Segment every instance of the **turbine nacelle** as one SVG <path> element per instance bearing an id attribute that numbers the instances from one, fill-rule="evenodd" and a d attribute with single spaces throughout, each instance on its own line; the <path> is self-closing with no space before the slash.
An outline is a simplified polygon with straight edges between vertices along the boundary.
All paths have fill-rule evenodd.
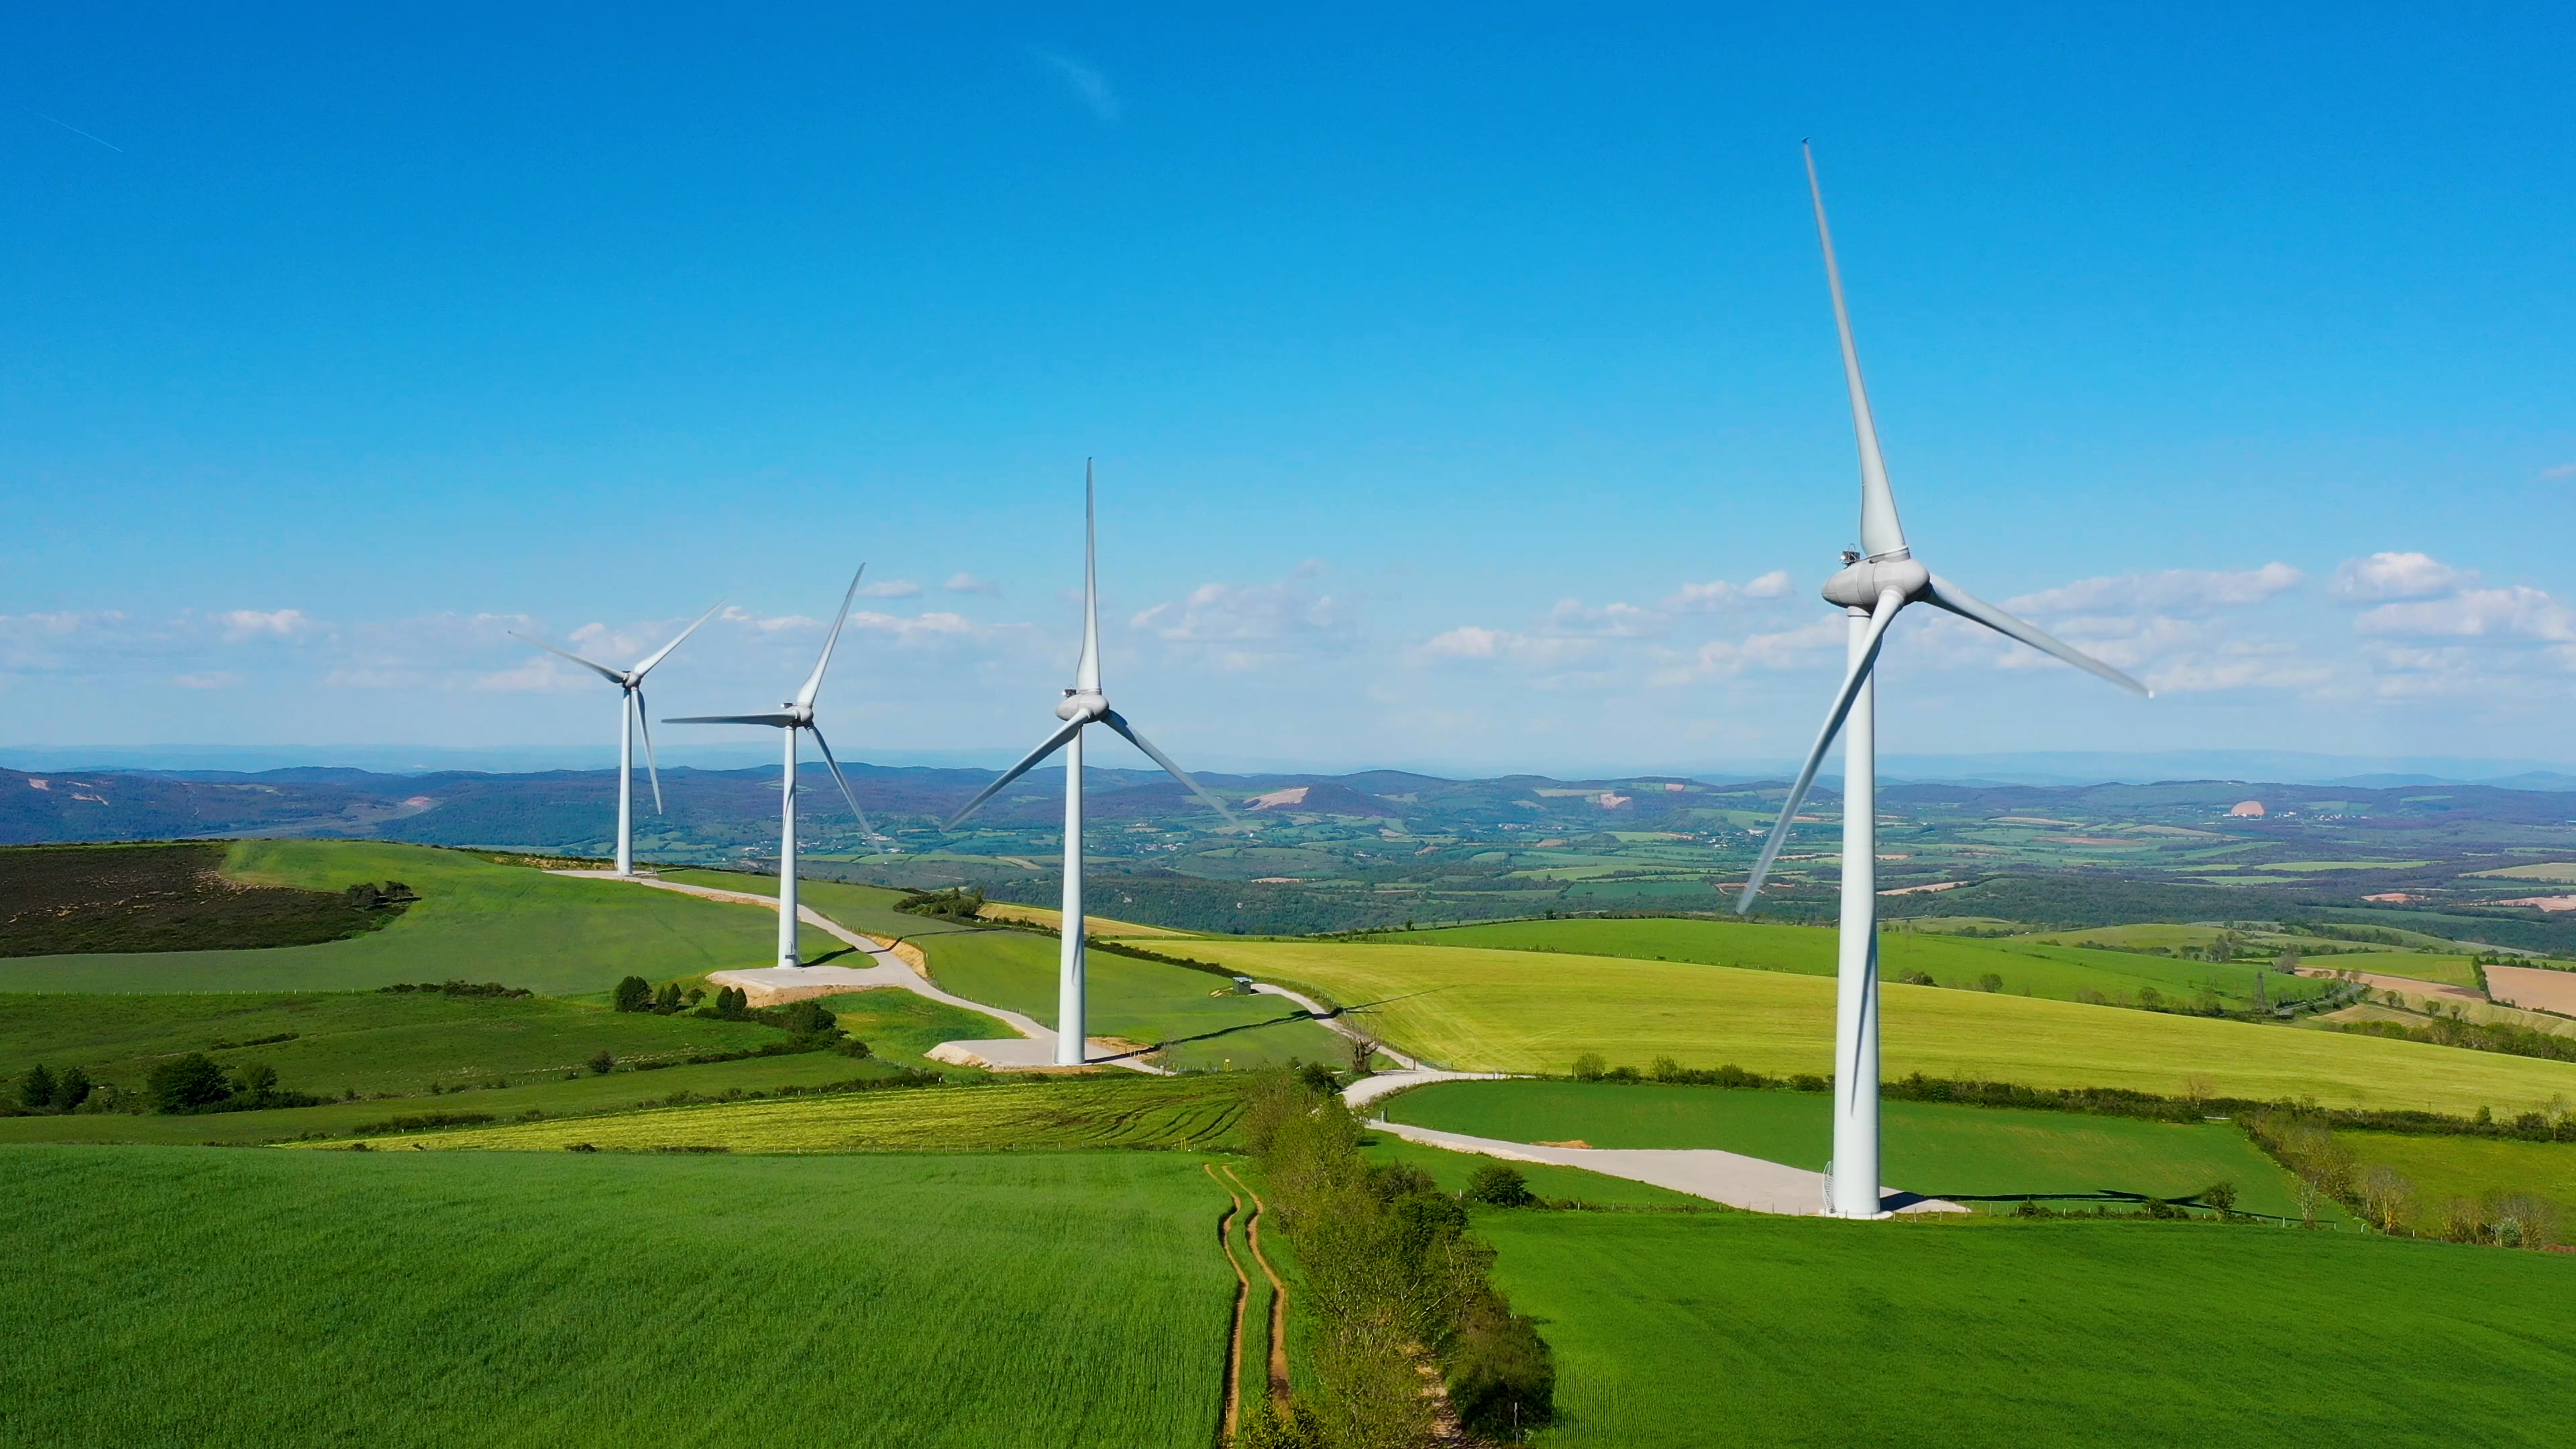
<path id="1" fill-rule="evenodd" d="M 1923 601 L 1930 595 L 1931 577 L 1926 566 L 1902 551 L 1897 556 L 1852 561 L 1826 581 L 1821 592 L 1826 601 L 1843 608 L 1874 609 L 1883 595 L 1894 591 L 1904 603 Z"/>
<path id="2" fill-rule="evenodd" d="M 1111 711 L 1104 694 L 1100 691 L 1069 688 L 1064 691 L 1064 696 L 1054 708 L 1054 713 L 1059 719 L 1069 722 L 1077 720 L 1091 721 L 1101 719 Z"/>

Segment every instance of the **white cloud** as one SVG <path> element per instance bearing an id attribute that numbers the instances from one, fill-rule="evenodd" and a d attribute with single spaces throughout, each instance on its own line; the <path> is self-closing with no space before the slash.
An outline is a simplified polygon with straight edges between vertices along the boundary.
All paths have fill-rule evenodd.
<path id="1" fill-rule="evenodd" d="M 911 646 L 939 640 L 974 636 L 978 632 L 972 622 L 953 612 L 935 612 L 914 616 L 899 616 L 869 611 L 857 611 L 850 616 L 850 624 L 863 631 L 888 635 L 900 646 Z"/>
<path id="2" fill-rule="evenodd" d="M 290 608 L 273 611 L 236 609 L 211 616 L 224 627 L 224 637 L 229 643 L 261 637 L 293 638 L 318 628 L 316 622 L 299 610 Z"/>
<path id="3" fill-rule="evenodd" d="M 2550 467 L 2542 470 L 2538 476 L 2542 481 L 2564 481 L 2576 478 L 2576 463 L 2569 463 Z"/>
<path id="4" fill-rule="evenodd" d="M 2224 571 L 2178 569 L 2091 578 L 2010 599 L 2005 607 L 2012 612 L 2041 615 L 2102 612 L 2203 614 L 2223 608 L 2262 602 L 2298 585 L 2306 577 L 2299 569 L 2277 561 L 2252 570 Z"/>
<path id="5" fill-rule="evenodd" d="M 472 681 L 470 688 L 485 692 L 539 692 L 578 686 L 586 680 L 597 680 L 597 676 L 559 666 L 553 657 L 547 656 L 531 660 L 509 669 L 481 674 Z"/>
<path id="6" fill-rule="evenodd" d="M 2246 689 L 2303 689 L 2325 684 L 2334 677 L 2331 669 L 2299 659 L 2295 646 L 2272 641 L 2227 640 L 2211 650 L 2181 655 L 2146 675 L 2145 682 L 2159 695 Z"/>
<path id="7" fill-rule="evenodd" d="M 1352 641 L 1353 622 L 1347 601 L 1330 594 L 1316 594 L 1300 588 L 1294 579 L 1246 585 L 1213 582 L 1200 585 L 1181 601 L 1160 603 L 1134 614 L 1129 626 L 1173 643 L 1242 645 L 1259 644 L 1281 647 L 1342 649 Z M 1296 577 L 1310 576 L 1318 570 L 1311 566 L 1298 569 Z"/>
<path id="8" fill-rule="evenodd" d="M 1791 577 L 1786 570 L 1775 570 L 1740 585 L 1724 580 L 1684 584 L 1679 590 L 1662 601 L 1661 608 L 1670 613 L 1709 611 L 1749 600 L 1768 600 L 1786 597 L 1793 589 Z"/>
<path id="9" fill-rule="evenodd" d="M 738 606 L 728 606 L 719 617 L 728 622 L 747 625 L 763 633 L 823 628 L 824 621 L 802 615 L 760 616 Z"/>
<path id="10" fill-rule="evenodd" d="M 199 690 L 222 689 L 236 687 L 242 683 L 242 675 L 228 671 L 218 670 L 195 673 L 182 672 L 174 676 L 172 682 L 179 688 Z"/>
<path id="11" fill-rule="evenodd" d="M 1740 638 L 1703 642 L 1687 660 L 1656 671 L 1648 682 L 1662 687 L 1733 677 L 1750 670 L 1793 670 L 1838 658 L 1845 647 L 1849 627 L 1844 616 L 1824 614 L 1808 623 L 1783 630 L 1757 633 Z"/>
<path id="12" fill-rule="evenodd" d="M 1097 69 L 1071 57 L 1057 52 L 1041 51 L 1038 58 L 1056 73 L 1074 95 L 1102 121 L 1116 121 L 1121 113 L 1120 100 L 1103 73 Z"/>
<path id="13" fill-rule="evenodd" d="M 915 582 L 900 580 L 888 580 L 864 585 L 858 591 L 859 596 L 870 598 L 915 598 L 924 592 L 922 586 Z"/>
<path id="14" fill-rule="evenodd" d="M 1002 592 L 996 584 L 962 571 L 953 575 L 941 585 L 942 590 L 953 593 L 990 595 L 997 596 Z"/>
<path id="15" fill-rule="evenodd" d="M 2383 604 L 2364 612 L 2353 621 L 2357 633 L 2406 637 L 2518 637 L 2548 641 L 2576 641 L 2576 614 L 2540 589 L 2519 585 L 2504 588 L 2466 590 L 2450 597 Z"/>
<path id="16" fill-rule="evenodd" d="M 1656 613 L 1619 601 L 1595 609 L 1571 598 L 1560 600 L 1547 617 L 1547 629 L 1551 633 L 1616 637 L 1640 637 L 1661 632 L 1666 619 Z"/>
<path id="17" fill-rule="evenodd" d="M 1424 652 L 1437 657 L 1490 659 L 1502 655 L 1516 636 L 1506 632 L 1474 626 L 1461 626 L 1437 635 L 1423 646 Z"/>
<path id="18" fill-rule="evenodd" d="M 2431 598 L 2477 582 L 2476 573 L 2452 568 L 2423 553 L 2383 551 L 2364 559 L 2349 559 L 2339 565 L 2329 592 L 2339 601 L 2358 603 Z"/>

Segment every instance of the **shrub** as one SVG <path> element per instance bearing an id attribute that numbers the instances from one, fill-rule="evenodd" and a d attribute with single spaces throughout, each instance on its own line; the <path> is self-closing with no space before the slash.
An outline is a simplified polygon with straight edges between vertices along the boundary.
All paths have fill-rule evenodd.
<path id="1" fill-rule="evenodd" d="M 1649 1074 L 1656 1082 L 1671 1083 L 1685 1080 L 1685 1073 L 1676 1060 L 1668 1056 L 1657 1056 L 1650 1065 Z"/>
<path id="2" fill-rule="evenodd" d="M 2224 1216 L 2233 1212 L 2237 1199 L 2237 1191 L 2232 1182 L 2222 1180 L 2203 1190 L 2197 1197 L 2201 1203 L 2218 1211 Z"/>
<path id="3" fill-rule="evenodd" d="M 1448 1377 L 1450 1402 L 1467 1430 L 1495 1442 L 1518 1442 L 1528 1430 L 1552 1420 L 1555 1374 L 1552 1353 L 1529 1317 L 1513 1314 L 1499 1297 L 1483 1300 L 1463 1320 Z"/>
<path id="4" fill-rule="evenodd" d="M 1514 1167 L 1502 1162 L 1492 1162 L 1478 1168 L 1471 1176 L 1465 1195 L 1469 1201 L 1492 1206 L 1505 1207 L 1525 1206 L 1536 1200 L 1529 1190 L 1524 1175 Z"/>
<path id="5" fill-rule="evenodd" d="M 20 1080 L 19 1095 L 21 1104 L 31 1110 L 40 1110 L 54 1105 L 55 1079 L 50 1070 L 40 1063 L 30 1069 Z"/>
<path id="6" fill-rule="evenodd" d="M 655 994 L 651 1009 L 657 1013 L 667 1015 L 676 1013 L 680 1009 L 681 995 L 677 982 L 664 984 Z"/>
<path id="7" fill-rule="evenodd" d="M 90 1098 L 94 1085 L 83 1067 L 75 1065 L 66 1069 L 56 1080 L 52 1095 L 54 1108 L 67 1112 L 78 1109 Z"/>
<path id="8" fill-rule="evenodd" d="M 1307 1063 L 1300 1067 L 1297 1075 L 1300 1083 L 1309 1090 L 1322 1094 L 1329 1094 L 1338 1090 L 1339 1084 L 1330 1068 L 1321 1063 Z"/>
<path id="9" fill-rule="evenodd" d="M 155 1111 L 167 1114 L 191 1112 L 226 1101 L 232 1092 L 221 1068 L 203 1052 L 192 1052 L 157 1065 L 147 1077 L 147 1092 Z"/>
<path id="10" fill-rule="evenodd" d="M 836 1016 L 815 1000 L 809 999 L 793 1003 L 777 1012 L 778 1024 L 796 1036 L 821 1036 L 837 1031 Z"/>
<path id="11" fill-rule="evenodd" d="M 1606 1073 L 1607 1063 L 1599 1053 L 1586 1052 L 1578 1056 L 1573 1063 L 1572 1074 L 1576 1080 L 1597 1081 Z"/>
<path id="12" fill-rule="evenodd" d="M 596 1075 L 606 1075 L 613 1071 L 617 1061 L 610 1051 L 603 1048 L 591 1057 L 586 1064 L 591 1072 Z"/>
<path id="13" fill-rule="evenodd" d="M 630 975 L 620 980 L 614 989 L 613 998 L 615 1009 L 621 1012 L 636 1012 L 646 1010 L 651 1002 L 652 987 L 643 977 Z"/>
<path id="14" fill-rule="evenodd" d="M 1978 977 L 1976 984 L 1979 990 L 1990 993 L 2000 992 L 2005 984 L 1999 973 L 1989 972 Z"/>

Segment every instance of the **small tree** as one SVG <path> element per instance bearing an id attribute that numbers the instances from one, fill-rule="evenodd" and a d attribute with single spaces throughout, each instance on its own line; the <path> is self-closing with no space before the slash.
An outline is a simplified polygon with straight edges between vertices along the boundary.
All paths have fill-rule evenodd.
<path id="1" fill-rule="evenodd" d="M 274 1067 L 264 1063 L 245 1063 L 232 1076 L 233 1093 L 238 1096 L 254 1099 L 264 1097 L 276 1088 L 279 1076 Z"/>
<path id="2" fill-rule="evenodd" d="M 221 1067 L 203 1052 L 193 1052 L 164 1062 L 154 1068 L 147 1079 L 147 1092 L 155 1110 L 164 1113 L 182 1113 L 224 1102 L 232 1093 Z"/>
<path id="3" fill-rule="evenodd" d="M 1349 1054 L 1351 1072 L 1355 1078 L 1372 1074 L 1374 1060 L 1377 1054 L 1378 1044 L 1373 1038 L 1362 1032 L 1345 1039 Z"/>
<path id="4" fill-rule="evenodd" d="M 1607 1063 L 1599 1053 L 1587 1052 L 1576 1057 L 1572 1067 L 1572 1074 L 1576 1080 L 1595 1081 L 1606 1075 Z"/>
<path id="5" fill-rule="evenodd" d="M 2398 1231 L 2411 1216 L 2415 1190 L 2412 1182 L 2389 1167 L 2374 1165 L 2362 1173 L 2358 1188 L 2365 1212 L 2370 1221 L 2382 1231 L 2392 1233 Z"/>
<path id="6" fill-rule="evenodd" d="M 22 1106 L 30 1110 L 42 1110 L 53 1105 L 56 1086 L 54 1077 L 50 1070 L 40 1063 L 31 1068 L 19 1081 L 19 1098 Z"/>
<path id="7" fill-rule="evenodd" d="M 664 984 L 653 997 L 652 1010 L 659 1014 L 667 1015 L 677 1013 L 681 1004 L 681 995 L 677 982 Z"/>
<path id="8" fill-rule="evenodd" d="M 1659 1082 L 1676 1082 L 1683 1079 L 1684 1073 L 1678 1061 L 1669 1056 L 1657 1056 L 1651 1062 L 1649 1072 L 1653 1079 Z"/>
<path id="9" fill-rule="evenodd" d="M 622 1012 L 636 1012 L 646 1010 L 652 997 L 652 986 L 643 977 L 630 975 L 620 980 L 614 989 L 613 1001 L 616 1010 Z"/>
<path id="10" fill-rule="evenodd" d="M 602 1048 L 586 1062 L 589 1069 L 594 1075 L 606 1075 L 613 1071 L 615 1064 L 615 1058 L 609 1050 Z"/>
<path id="11" fill-rule="evenodd" d="M 1989 993 L 1996 993 L 2002 990 L 2004 983 L 2000 973 L 1988 972 L 1979 977 L 1976 984 L 1979 990 Z"/>
<path id="12" fill-rule="evenodd" d="M 2199 1199 L 2203 1204 L 2216 1210 L 2224 1217 L 2232 1215 L 2237 1199 L 2237 1190 L 2231 1181 L 2222 1180 L 2205 1189 L 2199 1194 Z"/>
<path id="13" fill-rule="evenodd" d="M 57 1078 L 53 1093 L 53 1104 L 57 1110 L 68 1112 L 77 1109 L 88 1100 L 93 1090 L 93 1083 L 83 1067 L 75 1065 L 68 1068 Z"/>
<path id="14" fill-rule="evenodd" d="M 1492 1162 L 1478 1168 L 1471 1177 L 1465 1194 L 1469 1201 L 1497 1207 L 1515 1207 L 1527 1205 L 1535 1200 L 1522 1173 L 1507 1163 Z"/>

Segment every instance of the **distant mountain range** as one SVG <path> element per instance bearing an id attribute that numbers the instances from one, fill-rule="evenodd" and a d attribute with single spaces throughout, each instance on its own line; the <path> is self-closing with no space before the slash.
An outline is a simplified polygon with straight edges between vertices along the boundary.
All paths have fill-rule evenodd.
<path id="1" fill-rule="evenodd" d="M 264 771 L 0 770 L 0 844 L 249 835 L 358 836 L 457 846 L 598 851 L 613 815 L 614 771 L 376 773 L 352 768 L 307 766 Z M 1749 826 L 1777 805 L 1779 781 L 1640 776 L 1574 781 L 1527 774 L 1469 781 L 1384 769 L 1350 774 L 1208 774 L 1200 777 L 1251 816 L 1374 821 L 1415 834 L 1496 837 L 1508 830 L 1572 833 Z M 1914 803 L 1946 813 L 2223 811 L 2238 798 L 2260 798 L 2272 809 L 2392 821 L 2441 815 L 2555 826 L 2569 822 L 2576 777 L 2533 773 L 2505 783 L 2465 785 L 2418 776 L 2381 776 L 2331 784 L 2191 780 L 2146 784 L 1889 783 L 1881 795 L 1892 808 Z M 663 858 L 708 858 L 768 849 L 777 818 L 775 766 L 733 770 L 673 769 L 662 773 L 668 814 L 638 814 L 639 845 Z M 940 848 L 934 828 L 995 776 L 993 770 L 852 764 L 852 785 L 878 824 L 913 837 L 908 849 Z M 1103 824 L 1206 825 L 1213 818 L 1169 778 L 1152 771 L 1098 768 L 1090 773 L 1090 816 Z M 973 831 L 1046 834 L 1060 820 L 1062 772 L 1042 769 L 1014 784 L 981 813 Z M 856 849 L 858 836 L 822 766 L 809 764 L 801 779 L 810 839 Z"/>

